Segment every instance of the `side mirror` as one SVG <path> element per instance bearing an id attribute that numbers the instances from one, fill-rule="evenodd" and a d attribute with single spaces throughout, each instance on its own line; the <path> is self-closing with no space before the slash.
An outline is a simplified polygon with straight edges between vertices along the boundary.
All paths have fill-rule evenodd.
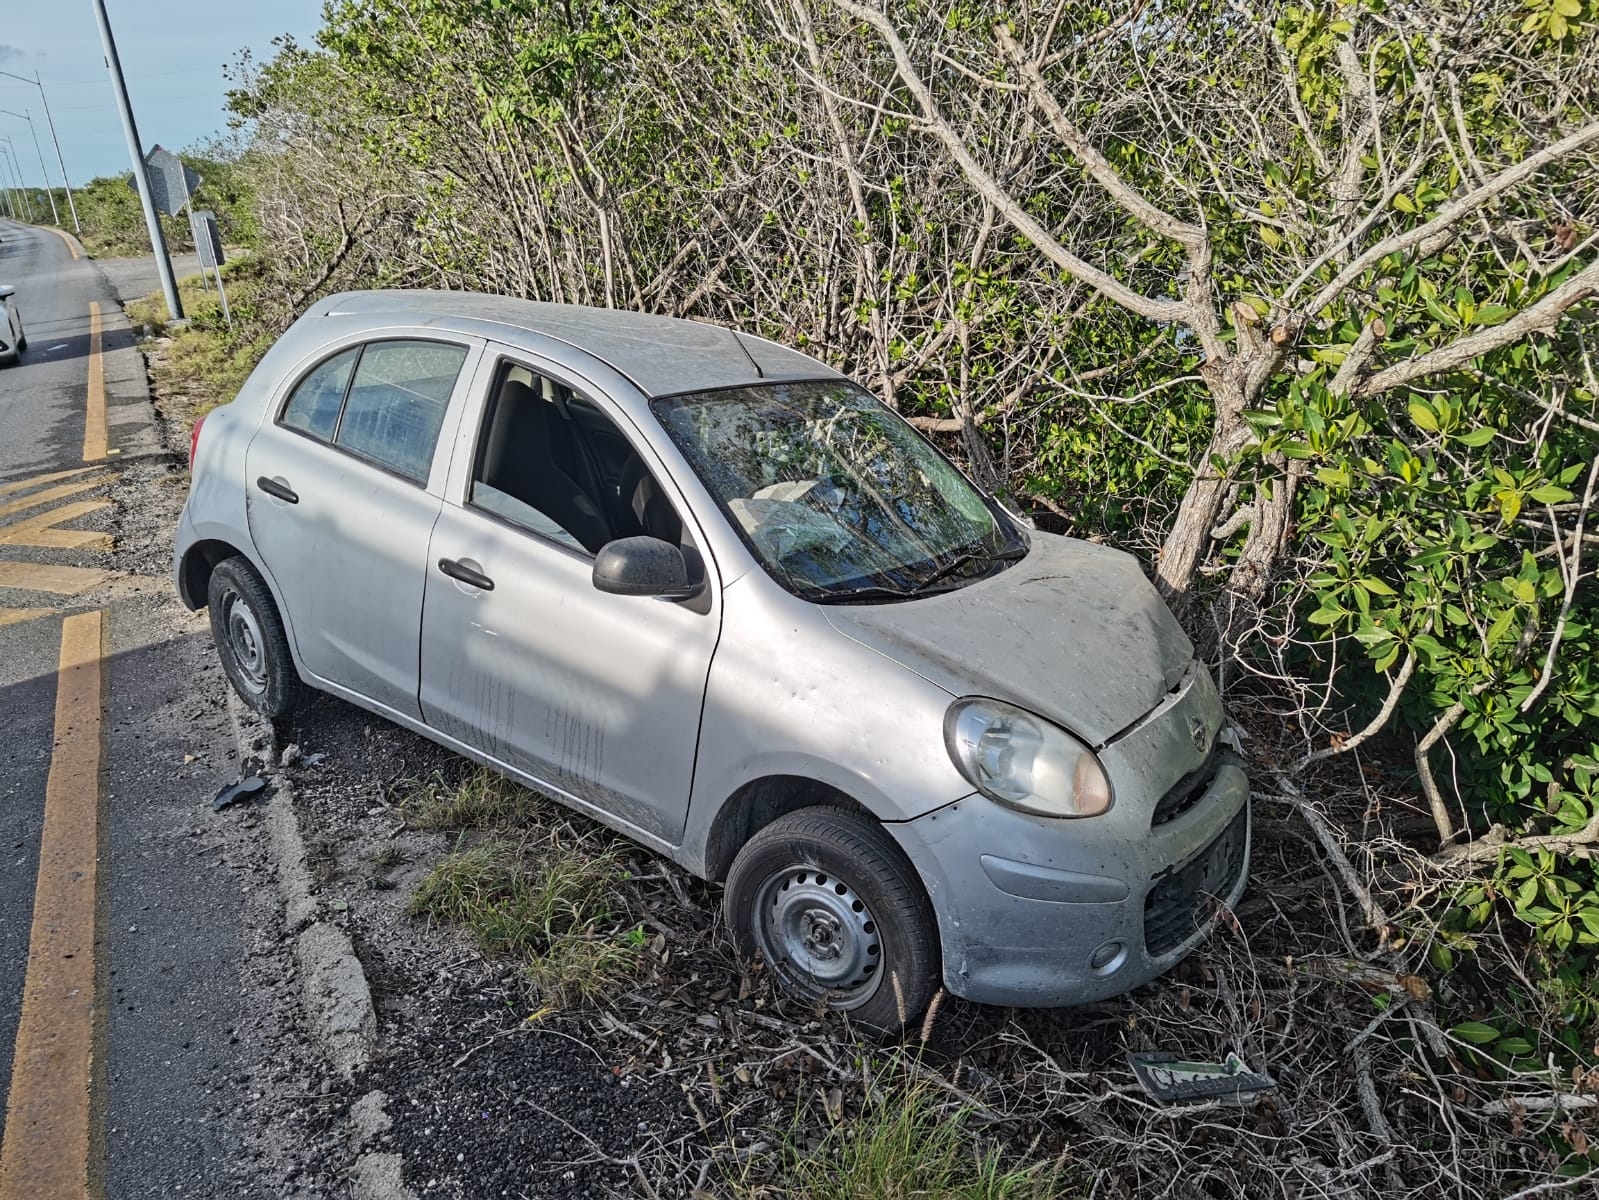
<path id="1" fill-rule="evenodd" d="M 687 599 L 698 593 L 702 584 L 690 581 L 685 557 L 679 547 L 660 539 L 647 536 L 635 536 L 612 541 L 601 548 L 595 559 L 592 578 L 596 589 L 611 594 L 629 596 L 649 596 L 670 599 Z"/>
<path id="2" fill-rule="evenodd" d="M 0 284 L 0 301 L 15 295 L 15 287 L 8 285 Z"/>

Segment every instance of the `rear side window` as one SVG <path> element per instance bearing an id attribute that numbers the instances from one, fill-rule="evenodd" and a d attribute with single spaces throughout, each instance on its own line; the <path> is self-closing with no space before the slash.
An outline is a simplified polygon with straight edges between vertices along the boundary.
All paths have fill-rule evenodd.
<path id="1" fill-rule="evenodd" d="M 466 355 L 465 348 L 433 342 L 394 341 L 369 344 L 361 354 L 333 443 L 417 482 L 426 481 L 448 400 Z"/>
<path id="2" fill-rule="evenodd" d="M 464 347 L 431 341 L 395 340 L 369 343 L 342 351 L 313 368 L 295 387 L 283 409 L 280 423 L 343 449 L 422 485 L 427 480 L 445 410 L 467 353 Z"/>
<path id="3" fill-rule="evenodd" d="M 282 423 L 325 441 L 332 441 L 349 382 L 362 348 L 354 347 L 326 360 L 311 371 L 296 387 L 283 412 Z"/>

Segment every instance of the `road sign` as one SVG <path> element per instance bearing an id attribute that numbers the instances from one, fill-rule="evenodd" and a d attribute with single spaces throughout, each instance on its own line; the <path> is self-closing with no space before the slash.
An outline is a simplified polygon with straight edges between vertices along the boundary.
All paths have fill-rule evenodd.
<path id="1" fill-rule="evenodd" d="M 191 195 L 203 181 L 201 176 L 183 163 L 177 156 L 157 145 L 146 156 L 144 161 L 152 199 L 157 209 L 165 215 L 174 216 L 181 211 Z M 136 189 L 136 182 L 130 178 L 129 186 Z"/>
<path id="2" fill-rule="evenodd" d="M 198 256 L 203 267 L 216 269 L 226 261 L 214 212 L 207 210 L 193 211 L 191 218 L 191 229 Z"/>

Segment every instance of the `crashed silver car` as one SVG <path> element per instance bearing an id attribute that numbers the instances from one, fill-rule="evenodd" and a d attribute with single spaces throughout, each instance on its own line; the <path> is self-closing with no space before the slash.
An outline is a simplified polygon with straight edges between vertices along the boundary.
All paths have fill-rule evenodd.
<path id="1" fill-rule="evenodd" d="M 205 607 L 226 672 L 245 701 L 268 716 L 286 713 L 308 686 L 340 696 L 561 800 L 710 880 L 725 882 L 725 917 L 742 952 L 763 961 L 787 989 L 881 1031 L 917 1018 L 938 989 L 991 1005 L 1058 1006 L 1100 999 L 1151 979 L 1189 951 L 1245 887 L 1250 841 L 1247 778 L 1221 745 L 1224 707 L 1189 641 L 1131 556 L 1025 527 L 880 401 L 822 363 L 759 338 L 695 322 L 462 293 L 393 291 L 336 295 L 317 304 L 275 344 L 236 397 L 196 426 L 190 492 L 178 531 L 174 578 L 188 607 Z"/>

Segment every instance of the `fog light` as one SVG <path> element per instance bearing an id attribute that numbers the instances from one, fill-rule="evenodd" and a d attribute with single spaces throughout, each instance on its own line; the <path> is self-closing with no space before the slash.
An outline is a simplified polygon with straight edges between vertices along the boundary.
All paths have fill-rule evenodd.
<path id="1" fill-rule="evenodd" d="M 1097 974 L 1108 974 L 1120 967 L 1126 958 L 1126 947 L 1118 941 L 1110 941 L 1097 948 L 1089 957 L 1089 968 Z"/>

